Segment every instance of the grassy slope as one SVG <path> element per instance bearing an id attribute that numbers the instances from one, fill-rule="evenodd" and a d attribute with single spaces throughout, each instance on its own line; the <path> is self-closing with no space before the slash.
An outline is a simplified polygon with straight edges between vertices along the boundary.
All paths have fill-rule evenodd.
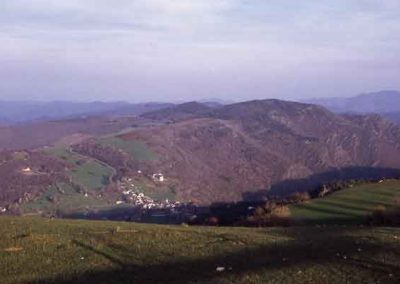
<path id="1" fill-rule="evenodd" d="M 74 167 L 69 174 L 76 183 L 80 184 L 89 189 L 100 189 L 107 184 L 108 178 L 112 173 L 112 169 L 109 167 L 92 159 L 73 153 L 64 148 L 54 148 L 46 151 L 50 154 L 62 159 L 66 161 Z"/>
<path id="2" fill-rule="evenodd" d="M 112 171 L 108 168 L 103 165 L 98 163 L 94 161 L 88 161 L 81 165 L 76 168 L 77 169 L 72 170 L 71 176 L 74 181 L 82 185 L 87 188 L 97 190 L 101 189 L 108 184 L 109 176 L 111 175 Z"/>
<path id="3" fill-rule="evenodd" d="M 47 191 L 42 194 L 39 198 L 33 201 L 24 204 L 21 208 L 23 212 L 28 213 L 41 211 L 55 214 L 58 211 L 64 212 L 68 212 L 89 207 L 94 208 L 109 205 L 106 201 L 91 195 L 85 196 L 81 193 L 77 192 L 70 184 L 60 183 L 56 186 L 50 186 Z M 53 197 L 57 196 L 57 202 L 55 203 L 49 199 Z M 63 194 L 60 194 L 59 188 L 63 189 Z"/>
<path id="4" fill-rule="evenodd" d="M 375 208 L 379 205 L 390 207 L 395 197 L 400 196 L 400 181 L 396 180 L 389 180 L 382 183 L 376 184 L 367 184 L 354 187 L 339 191 L 323 198 L 313 200 L 309 202 L 291 206 L 291 217 L 297 220 L 301 220 L 307 223 L 315 223 L 319 224 L 332 223 L 361 223 L 365 220 L 365 216 L 371 212 Z"/>
<path id="5" fill-rule="evenodd" d="M 158 201 L 167 199 L 171 201 L 177 200 L 176 199 L 176 194 L 171 186 L 163 186 L 159 184 L 155 184 L 151 182 L 143 180 L 141 181 L 135 182 L 136 185 L 135 190 L 136 190 L 143 193 L 147 196 L 151 197 L 154 200 L 158 200 Z"/>
<path id="6" fill-rule="evenodd" d="M 36 283 L 40 280 L 53 283 L 192 283 L 196 281 L 210 283 L 346 283 L 372 282 L 393 283 L 400 281 L 399 267 L 400 259 L 400 229 L 341 227 L 320 227 L 257 229 L 231 228 L 179 227 L 106 222 L 54 220 L 30 218 L 0 217 L 0 269 L 1 283 Z M 226 267 L 226 271 L 222 272 L 215 271 L 218 266 Z M 20 251 L 4 251 L 11 248 L 20 249 Z"/>
<path id="7" fill-rule="evenodd" d="M 98 140 L 99 142 L 104 145 L 113 147 L 121 150 L 132 156 L 135 160 L 144 161 L 149 160 L 153 160 L 157 158 L 156 154 L 151 151 L 147 146 L 147 145 L 140 141 L 132 140 L 124 140 L 120 138 L 116 137 L 106 137 Z"/>
<path id="8" fill-rule="evenodd" d="M 107 136 L 98 140 L 100 144 L 113 147 L 114 148 L 122 151 L 130 155 L 134 160 L 141 161 L 152 161 L 157 159 L 157 155 L 143 142 L 138 140 L 125 140 L 120 138 L 116 136 Z M 176 200 L 176 194 L 171 186 L 161 186 L 160 184 L 156 185 L 153 183 L 149 183 L 146 179 L 141 181 L 135 181 L 136 189 L 141 192 L 155 200 Z"/>
<path id="9" fill-rule="evenodd" d="M 73 167 L 67 173 L 74 183 L 82 186 L 87 190 L 93 192 L 86 197 L 80 192 L 69 184 L 61 183 L 51 186 L 37 199 L 23 205 L 21 208 L 24 213 L 46 212 L 50 213 L 54 213 L 58 210 L 65 211 L 69 211 L 89 207 L 95 208 L 96 207 L 106 206 L 108 203 L 104 200 L 95 196 L 98 192 L 108 184 L 110 175 L 113 173 L 113 169 L 95 160 L 70 152 L 65 147 L 49 148 L 45 151 L 49 154 L 64 160 Z M 49 199 L 57 197 L 56 204 Z M 57 189 L 62 189 L 63 194 Z"/>

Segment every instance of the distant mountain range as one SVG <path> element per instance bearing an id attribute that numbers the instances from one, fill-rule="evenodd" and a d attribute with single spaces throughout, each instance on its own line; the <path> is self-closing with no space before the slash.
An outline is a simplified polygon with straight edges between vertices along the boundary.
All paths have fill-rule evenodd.
<path id="1" fill-rule="evenodd" d="M 334 113 L 319 105 L 286 101 L 273 99 L 257 100 L 231 104 L 189 102 L 182 104 L 162 104 L 92 103 L 88 104 L 66 103 L 48 103 L 39 106 L 15 105 L 5 113 L 12 116 L 27 110 L 36 110 L 25 114 L 24 119 L 31 119 L 48 110 L 46 117 L 70 116 L 46 121 L 37 121 L 0 127 L 0 184 L 0 206 L 15 205 L 15 209 L 23 209 L 23 204 L 43 199 L 55 209 L 71 193 L 76 201 L 86 193 L 89 202 L 94 201 L 107 205 L 123 202 L 126 198 L 121 195 L 128 185 L 134 187 L 134 191 L 146 192 L 154 198 L 166 199 L 205 204 L 224 201 L 259 200 L 272 195 L 286 195 L 298 191 L 307 191 L 319 187 L 323 183 L 339 180 L 365 178 L 378 179 L 400 175 L 396 169 L 400 169 L 400 127 L 377 114 L 363 114 L 371 112 L 381 112 L 394 122 L 397 118 L 399 92 L 380 92 L 343 100 L 348 103 L 339 103 L 339 98 L 329 105 Z M 72 203 L 72 210 L 93 203 Z M 356 102 L 359 107 L 354 107 L 347 101 Z M 53 190 L 51 199 L 46 197 L 49 191 Z M 327 104 L 330 100 L 324 98 L 323 103 Z M 164 177 L 158 181 L 155 175 Z"/>
<path id="2" fill-rule="evenodd" d="M 0 101 L 0 122 L 5 123 L 28 122 L 40 120 L 42 121 L 56 119 L 71 118 L 80 116 L 112 114 L 113 115 L 136 115 L 170 106 L 173 105 L 168 103 L 149 103 L 133 104 L 125 102 L 89 102 L 87 103 L 62 101 L 46 102 L 27 102 L 5 101 Z"/>
<path id="3" fill-rule="evenodd" d="M 323 106 L 332 111 L 338 113 L 356 113 L 360 114 L 375 113 L 382 115 L 394 122 L 400 123 L 400 91 L 381 91 L 379 92 L 367 93 L 358 95 L 358 96 L 347 98 L 318 98 L 305 100 L 304 102 Z"/>
<path id="4" fill-rule="evenodd" d="M 323 183 L 338 180 L 366 178 L 379 179 L 387 177 L 399 176 L 400 162 L 400 127 L 375 114 L 366 115 L 352 114 L 336 114 L 319 105 L 273 100 L 257 100 L 225 105 L 206 104 L 191 102 L 178 105 L 165 105 L 159 110 L 147 106 L 150 111 L 137 116 L 119 116 L 133 106 L 119 106 L 114 110 L 106 109 L 107 115 L 34 122 L 0 127 L 0 164 L 0 206 L 16 210 L 29 210 L 25 205 L 40 206 L 39 212 L 47 212 L 48 208 L 71 210 L 131 202 L 124 194 L 128 187 L 136 192 L 145 193 L 157 200 L 165 199 L 204 204 L 245 200 L 261 200 L 271 195 L 287 195 L 297 191 L 307 191 L 317 188 Z M 154 175 L 164 177 L 159 181 Z M 112 112 L 119 113 L 113 117 Z"/>
<path id="5" fill-rule="evenodd" d="M 5 124 L 21 123 L 36 121 L 44 121 L 62 119 L 67 119 L 80 117 L 98 115 L 140 115 L 148 112 L 148 117 L 165 114 L 170 111 L 170 116 L 176 116 L 175 110 L 182 116 L 192 116 L 197 114 L 206 108 L 217 108 L 231 103 L 215 99 L 192 103 L 186 103 L 182 104 L 170 103 L 139 103 L 137 104 L 125 102 L 76 102 L 64 101 L 40 102 L 0 101 L 0 123 Z M 379 91 L 381 92 L 367 93 L 348 98 L 322 98 L 308 99 L 301 102 L 320 105 L 336 113 L 348 113 L 363 114 L 376 113 L 384 116 L 395 122 L 400 122 L 400 91 Z M 180 106 L 171 112 L 170 108 L 175 106 Z M 161 109 L 165 109 L 165 113 L 156 113 Z"/>

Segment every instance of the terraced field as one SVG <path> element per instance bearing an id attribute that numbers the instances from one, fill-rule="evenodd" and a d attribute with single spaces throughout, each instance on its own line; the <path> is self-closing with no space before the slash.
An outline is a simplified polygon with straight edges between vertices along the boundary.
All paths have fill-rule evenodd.
<path id="1" fill-rule="evenodd" d="M 290 207 L 291 216 L 294 220 L 302 222 L 306 224 L 324 224 L 363 223 L 366 216 L 379 206 L 392 207 L 396 197 L 400 197 L 400 180 L 388 180 L 381 183 L 367 184 L 357 186 L 339 191 L 323 198 L 315 199 L 308 202 L 295 205 Z"/>

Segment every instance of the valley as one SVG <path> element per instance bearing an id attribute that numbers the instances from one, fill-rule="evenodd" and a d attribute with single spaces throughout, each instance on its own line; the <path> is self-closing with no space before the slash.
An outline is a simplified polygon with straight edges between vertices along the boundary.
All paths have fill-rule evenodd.
<path id="1" fill-rule="evenodd" d="M 400 178 L 400 128 L 375 115 L 337 115 L 317 106 L 276 100 L 263 100 L 233 104 L 224 106 L 218 105 L 209 106 L 193 102 L 146 113 L 138 117 L 92 117 L 73 120 L 74 126 L 70 126 L 72 120 L 58 121 L 55 129 L 71 129 L 66 132 L 55 132 L 57 139 L 52 143 L 27 150 L 8 150 L 8 156 L 0 166 L 13 180 L 21 176 L 26 177 L 13 186 L 12 194 L 4 194 L 0 203 L 3 213 L 73 218 L 127 220 L 162 223 L 207 222 L 205 217 L 195 218 L 195 216 L 211 216 L 214 204 L 249 204 L 252 208 L 268 200 L 282 200 L 294 194 L 312 192 L 324 185 L 336 180 L 369 180 L 373 183 L 383 179 Z M 292 216 L 311 213 L 300 209 L 302 204 L 293 206 Z M 20 125 L 10 139 L 18 138 Z M 312 208 L 318 208 L 320 201 L 316 200 Z M 44 169 L 49 165 L 45 175 L 37 168 Z M 31 170 L 28 174 L 21 171 L 27 167 Z M 241 212 L 245 218 L 252 212 Z M 28 188 L 24 182 L 29 182 Z"/>
<path id="2" fill-rule="evenodd" d="M 0 284 L 192 284 L 196 283 L 257 284 L 272 283 L 303 284 L 393 284 L 400 283 L 400 60 L 400 0 L 371 1 L 349 0 L 338 1 L 158 0 L 95 0 L 72 1 L 42 0 L 0 0 Z"/>
<path id="3" fill-rule="evenodd" d="M 336 114 L 316 105 L 276 100 L 258 100 L 227 105 L 209 105 L 193 102 L 168 106 L 139 115 L 101 115 L 8 125 L 1 128 L 0 175 L 0 273 L 3 283 L 195 283 L 321 283 L 328 282 L 377 283 L 399 283 L 400 221 L 400 127 L 376 114 Z"/>

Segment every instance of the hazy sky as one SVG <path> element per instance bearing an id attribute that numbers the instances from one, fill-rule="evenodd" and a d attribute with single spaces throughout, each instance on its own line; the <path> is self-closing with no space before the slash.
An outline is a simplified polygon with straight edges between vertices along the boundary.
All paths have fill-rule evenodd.
<path id="1" fill-rule="evenodd" d="M 288 98 L 356 95 L 361 92 L 385 89 L 400 89 L 400 0 L 63 0 L 0 0 L 0 99 L 59 100 L 126 100 L 130 101 L 167 100 L 186 100 L 212 98 L 231 100 L 258 98 Z"/>

